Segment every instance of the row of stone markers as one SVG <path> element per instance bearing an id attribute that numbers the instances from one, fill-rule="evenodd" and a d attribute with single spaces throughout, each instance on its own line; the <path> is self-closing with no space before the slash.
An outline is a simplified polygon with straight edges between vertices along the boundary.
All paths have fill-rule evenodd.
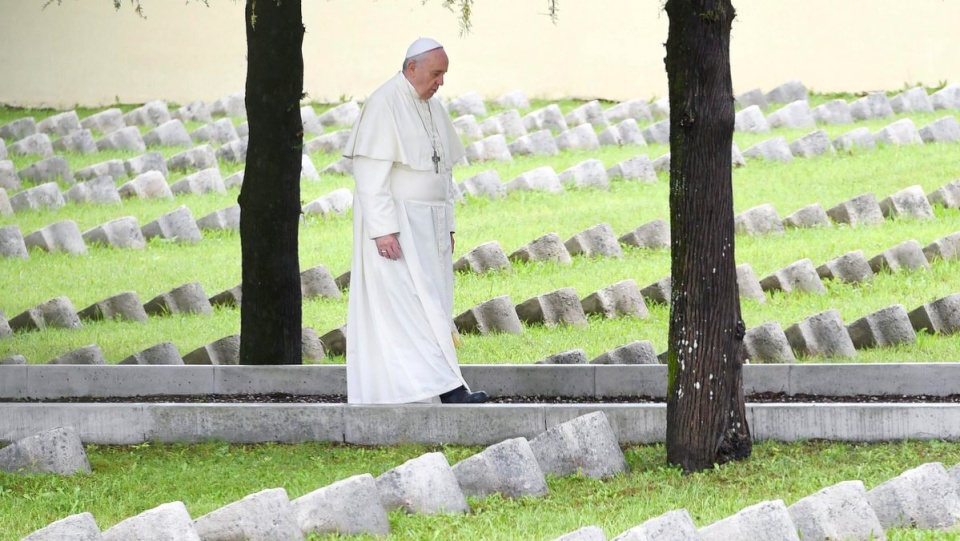
<path id="1" fill-rule="evenodd" d="M 168 502 L 123 520 L 102 532 L 89 511 L 69 516 L 27 535 L 22 541 L 57 541 L 67 538 L 89 541 L 118 541 L 146 537 L 206 541 L 245 539 L 249 541 L 301 540 L 308 534 L 374 535 L 387 536 L 391 530 L 387 512 L 398 510 L 415 515 L 463 514 L 471 512 L 467 497 L 482 499 L 495 494 L 505 498 L 537 498 L 549 494 L 548 478 L 581 475 L 599 480 L 630 472 L 613 429 L 603 412 L 595 411 L 554 426 L 533 439 L 514 438 L 492 445 L 452 466 L 442 453 L 431 451 L 374 477 L 369 474 L 354 475 L 291 500 L 283 487 L 262 490 L 193 520 L 183 502 Z M 746 507 L 732 516 L 698 528 L 685 508 L 672 511 L 631 528 L 613 539 L 621 541 L 692 539 L 724 541 L 737 537 L 775 541 L 846 539 L 886 539 L 885 528 L 951 530 L 960 525 L 960 465 L 948 469 L 936 461 L 913 468 L 867 491 L 862 481 L 845 481 L 825 488 L 788 506 L 781 500 L 766 501 Z M 0 469 L 25 473 L 43 472 L 67 475 L 92 471 L 81 442 L 73 429 L 67 427 L 36 434 L 0 450 Z M 607 541 L 602 528 L 589 526 L 559 537 L 557 541 Z"/>

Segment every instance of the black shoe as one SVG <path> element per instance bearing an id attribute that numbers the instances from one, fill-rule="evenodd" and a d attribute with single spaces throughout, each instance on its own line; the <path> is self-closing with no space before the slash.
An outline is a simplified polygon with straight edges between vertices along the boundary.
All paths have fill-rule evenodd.
<path id="1" fill-rule="evenodd" d="M 487 402 L 488 398 L 487 393 L 483 391 L 471 392 L 467 390 L 463 385 L 453 390 L 442 394 L 441 393 L 440 398 L 442 403 L 461 404 L 475 404 Z"/>

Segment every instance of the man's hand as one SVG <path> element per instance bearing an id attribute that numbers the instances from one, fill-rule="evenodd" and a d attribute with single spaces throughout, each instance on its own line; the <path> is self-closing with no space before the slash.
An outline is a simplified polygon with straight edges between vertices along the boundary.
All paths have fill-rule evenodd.
<path id="1" fill-rule="evenodd" d="M 386 258 L 393 260 L 399 260 L 402 256 L 402 252 L 398 240 L 398 233 L 392 233 L 374 239 L 380 256 Z"/>

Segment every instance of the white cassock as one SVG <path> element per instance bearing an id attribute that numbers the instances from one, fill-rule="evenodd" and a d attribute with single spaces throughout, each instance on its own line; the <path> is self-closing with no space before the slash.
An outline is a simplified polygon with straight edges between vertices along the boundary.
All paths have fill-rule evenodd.
<path id="1" fill-rule="evenodd" d="M 365 103 L 344 150 L 344 157 L 352 158 L 356 189 L 353 210 L 353 255 L 350 282 L 346 337 L 347 390 L 349 403 L 391 404 L 430 400 L 463 384 L 452 336 L 453 281 L 451 235 L 455 229 L 452 167 L 465 153 L 449 117 L 437 99 L 422 100 L 401 72 L 375 91 Z M 403 256 L 396 261 L 380 256 L 374 238 L 397 232 Z M 435 165 L 434 150 L 440 161 Z"/>

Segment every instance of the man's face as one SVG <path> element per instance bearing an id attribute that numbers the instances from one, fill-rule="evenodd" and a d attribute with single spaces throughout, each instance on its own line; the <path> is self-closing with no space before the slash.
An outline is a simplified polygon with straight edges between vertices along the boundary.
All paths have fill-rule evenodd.
<path id="1" fill-rule="evenodd" d="M 444 76 L 447 71 L 449 63 L 448 58 L 443 49 L 439 48 L 426 53 L 424 58 L 418 62 L 411 62 L 408 66 L 407 77 L 421 99 L 430 99 L 444 83 Z"/>

